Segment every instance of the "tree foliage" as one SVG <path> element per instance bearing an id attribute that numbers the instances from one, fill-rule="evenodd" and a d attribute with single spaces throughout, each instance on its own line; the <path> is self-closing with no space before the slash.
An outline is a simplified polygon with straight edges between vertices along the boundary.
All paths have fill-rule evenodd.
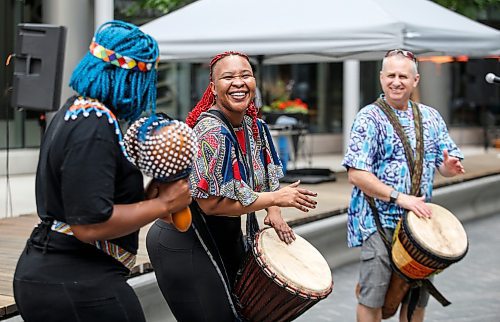
<path id="1" fill-rule="evenodd" d="M 500 0 L 432 0 L 442 6 L 473 19 L 481 18 L 481 16 L 487 9 L 500 10 Z M 138 13 L 142 10 L 153 10 L 165 14 L 180 8 L 197 0 L 133 0 L 132 4 L 128 7 L 127 12 L 128 15 L 134 15 Z"/>
<path id="2" fill-rule="evenodd" d="M 166 14 L 170 12 L 180 8 L 197 0 L 134 0 L 126 9 L 124 13 L 129 16 L 137 15 L 143 10 L 152 10 L 158 12 L 162 14 Z"/>
<path id="3" fill-rule="evenodd" d="M 470 18 L 476 20 L 480 18 L 484 18 L 484 13 L 488 10 L 500 10 L 500 0 L 432 0 L 442 6 L 461 14 Z"/>

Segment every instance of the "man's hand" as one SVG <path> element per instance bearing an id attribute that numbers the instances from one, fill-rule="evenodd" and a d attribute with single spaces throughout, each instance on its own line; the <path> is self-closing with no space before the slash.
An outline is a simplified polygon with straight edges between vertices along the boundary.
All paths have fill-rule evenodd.
<path id="1" fill-rule="evenodd" d="M 432 210 L 425 202 L 425 196 L 419 197 L 400 193 L 396 201 L 396 204 L 401 207 L 410 211 L 413 211 L 417 217 L 422 218 L 431 218 L 432 214 Z"/>
<path id="2" fill-rule="evenodd" d="M 439 168 L 439 173 L 445 177 L 451 177 L 456 175 L 465 173 L 465 169 L 461 163 L 460 159 L 457 158 L 449 155 L 448 150 L 444 149 L 446 150 L 443 150 L 443 157 L 444 161 Z"/>

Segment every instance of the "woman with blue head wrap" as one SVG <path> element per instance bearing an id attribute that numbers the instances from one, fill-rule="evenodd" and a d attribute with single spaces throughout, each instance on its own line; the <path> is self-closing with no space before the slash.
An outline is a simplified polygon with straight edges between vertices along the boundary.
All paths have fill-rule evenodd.
<path id="1" fill-rule="evenodd" d="M 154 113 L 156 96 L 156 67 L 159 56 L 158 46 L 155 40 L 134 25 L 119 21 L 112 21 L 104 24 L 98 29 L 86 54 L 75 69 L 69 84 L 76 92 L 55 115 L 44 137 L 40 151 L 36 182 L 37 211 L 41 222 L 33 231 L 18 262 L 14 278 L 14 295 L 19 312 L 25 321 L 145 321 L 144 314 L 134 291 L 125 281 L 134 264 L 138 246 L 138 230 L 144 225 L 185 208 L 191 201 L 187 180 L 181 180 L 159 186 L 157 197 L 145 201 L 142 173 L 131 163 L 124 145 L 118 120 L 134 121 L 143 113 Z"/>
<path id="2" fill-rule="evenodd" d="M 158 43 L 150 36 L 144 33 L 134 25 L 119 21 L 112 21 L 102 25 L 98 30 L 90 46 L 90 50 L 84 57 L 74 71 L 69 84 L 78 94 L 96 99 L 113 109 L 119 118 L 129 121 L 135 120 L 145 111 L 155 112 L 156 102 L 156 86 L 157 74 L 156 67 L 159 56 Z"/>

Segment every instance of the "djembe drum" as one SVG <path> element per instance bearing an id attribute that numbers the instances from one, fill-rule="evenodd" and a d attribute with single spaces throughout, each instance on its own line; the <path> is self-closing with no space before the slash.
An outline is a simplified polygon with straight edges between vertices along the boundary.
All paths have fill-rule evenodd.
<path id="1" fill-rule="evenodd" d="M 428 203 L 432 210 L 432 215 L 430 219 L 417 217 L 411 210 L 407 215 L 402 217 L 394 233 L 392 251 L 392 260 L 397 272 L 393 272 L 382 310 L 383 318 L 388 318 L 395 314 L 402 300 L 410 287 L 405 278 L 412 280 L 419 280 L 424 279 L 435 273 L 442 271 L 450 265 L 459 261 L 466 255 L 468 248 L 468 241 L 466 233 L 460 221 L 448 210 L 435 204 Z"/>
<path id="2" fill-rule="evenodd" d="M 321 300 L 327 297 L 331 293 L 333 285 L 332 273 L 326 261 L 316 248 L 296 234 L 296 240 L 288 245 L 280 240 L 274 229 L 266 228 L 256 234 L 252 253 L 248 257 L 234 291 L 240 307 L 240 313 L 249 321 L 289 321 L 294 319 Z"/>
<path id="3" fill-rule="evenodd" d="M 124 138 L 125 147 L 131 161 L 146 175 L 161 183 L 166 183 L 185 178 L 189 175 L 195 154 L 197 150 L 197 139 L 192 129 L 186 124 L 177 120 L 173 120 L 164 114 L 159 113 L 151 116 L 141 118 L 133 123 L 128 129 Z M 172 219 L 175 227 L 180 231 L 187 231 L 191 224 L 191 213 L 188 207 L 180 212 L 172 214 Z"/>

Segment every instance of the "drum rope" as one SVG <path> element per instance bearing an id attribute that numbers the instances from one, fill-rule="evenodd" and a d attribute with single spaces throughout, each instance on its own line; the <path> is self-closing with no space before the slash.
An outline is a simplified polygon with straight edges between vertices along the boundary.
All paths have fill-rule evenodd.
<path id="1" fill-rule="evenodd" d="M 422 116 L 417 104 L 411 100 L 410 102 L 412 109 L 414 120 L 414 124 L 416 135 L 416 147 L 414 153 L 410 143 L 410 141 L 403 129 L 399 121 L 397 116 L 391 107 L 386 103 L 384 99 L 379 98 L 374 104 L 380 108 L 388 118 L 391 124 L 396 132 L 402 143 L 404 148 L 409 167 L 411 182 L 411 195 L 420 196 L 420 186 L 423 168 L 424 142 L 423 135 Z"/>
<path id="2" fill-rule="evenodd" d="M 414 125 L 416 133 L 416 150 L 414 154 L 409 142 L 409 140 L 402 127 L 395 113 L 390 106 L 386 103 L 384 99 L 380 98 L 373 103 L 382 110 L 389 120 L 403 145 L 410 172 L 411 184 L 411 190 L 410 194 L 417 196 L 420 195 L 420 186 L 423 167 L 423 157 L 424 153 L 423 136 L 422 117 L 417 105 L 412 101 L 410 101 L 414 117 Z M 380 217 L 374 198 L 365 194 L 365 197 L 372 211 L 379 233 L 383 240 L 390 255 L 391 252 L 391 242 L 385 233 L 380 221 Z M 404 216 L 406 212 L 402 214 Z"/>

